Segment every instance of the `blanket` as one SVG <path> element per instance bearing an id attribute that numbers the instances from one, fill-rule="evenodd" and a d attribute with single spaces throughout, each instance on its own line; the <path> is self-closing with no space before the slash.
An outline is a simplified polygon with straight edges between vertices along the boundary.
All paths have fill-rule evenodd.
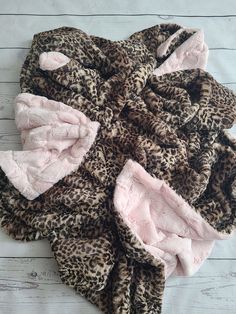
<path id="1" fill-rule="evenodd" d="M 91 146 L 75 169 L 33 200 L 26 199 L 15 186 L 12 179 L 1 168 L 0 179 L 0 213 L 1 225 L 14 239 L 29 240 L 47 238 L 50 242 L 62 280 L 100 308 L 105 313 L 160 313 L 165 279 L 172 274 L 189 275 L 196 271 L 210 252 L 215 239 L 225 239 L 235 231 L 236 166 L 235 140 L 228 135 L 226 129 L 232 127 L 236 116 L 236 97 L 232 92 L 215 81 L 211 75 L 199 69 L 188 69 L 173 72 L 163 69 L 164 73 L 153 74 L 167 59 L 196 32 L 184 30 L 176 34 L 181 27 L 166 24 L 136 33 L 126 41 L 115 42 L 87 35 L 79 30 L 64 28 L 38 34 L 34 38 L 31 49 L 23 66 L 21 76 L 22 97 L 31 100 L 35 98 L 30 93 L 39 94 L 38 102 L 51 103 L 45 97 L 52 99 L 83 113 L 88 121 L 96 121 L 101 125 Z M 156 53 L 158 48 L 163 49 L 163 58 Z M 206 56 L 202 45 L 200 51 Z"/>

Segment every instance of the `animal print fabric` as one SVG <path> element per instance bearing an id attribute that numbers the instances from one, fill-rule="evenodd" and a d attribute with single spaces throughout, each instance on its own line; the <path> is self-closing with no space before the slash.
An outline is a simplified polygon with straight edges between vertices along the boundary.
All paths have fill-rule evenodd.
<path id="1" fill-rule="evenodd" d="M 216 230 L 228 234 L 235 228 L 236 174 L 235 152 L 236 141 L 228 135 L 226 129 L 232 127 L 235 120 L 235 94 L 215 81 L 211 75 L 199 69 L 181 71 L 170 73 L 157 77 L 152 73 L 175 49 L 189 37 L 189 33 L 182 32 L 170 46 L 164 57 L 157 58 L 155 52 L 159 45 L 180 28 L 178 25 L 164 24 L 134 34 L 126 41 L 113 41 L 88 35 L 80 30 L 65 27 L 35 35 L 31 48 L 22 69 L 20 81 L 22 92 L 32 93 L 58 101 L 81 111 L 93 121 L 98 121 L 101 125 L 95 141 L 78 170 L 65 177 L 44 193 L 34 200 L 28 200 L 21 195 L 9 181 L 2 170 L 0 174 L 0 216 L 2 228 L 15 239 L 22 240 L 49 239 L 57 263 L 62 281 L 95 304 L 105 313 L 160 314 L 165 280 L 164 265 L 144 248 L 125 223 L 121 216 L 114 208 L 112 199 L 116 179 L 128 159 L 136 160 L 152 176 L 165 181 L 181 196 Z M 57 51 L 67 56 L 71 60 L 63 66 L 51 71 L 41 70 L 39 66 L 39 57 L 42 52 Z"/>

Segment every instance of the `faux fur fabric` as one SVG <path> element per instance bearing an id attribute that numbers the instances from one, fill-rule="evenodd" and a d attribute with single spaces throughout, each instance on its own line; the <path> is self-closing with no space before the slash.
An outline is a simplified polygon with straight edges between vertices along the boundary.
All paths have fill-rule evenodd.
<path id="1" fill-rule="evenodd" d="M 144 313 L 148 314 L 161 313 L 162 297 L 166 275 L 166 266 L 160 258 L 150 253 L 137 235 L 124 219 L 122 210 L 114 208 L 113 199 L 116 179 L 129 159 L 139 163 L 149 175 L 165 182 L 191 207 L 191 214 L 195 211 L 201 221 L 214 229 L 216 234 L 226 237 L 235 230 L 236 141 L 228 136 L 225 129 L 232 127 L 236 117 L 236 97 L 232 92 L 215 81 L 211 75 L 199 69 L 178 71 L 158 76 L 153 73 L 171 54 L 191 36 L 189 31 L 184 31 L 172 41 L 163 59 L 156 56 L 157 49 L 182 27 L 166 23 L 134 34 L 126 41 L 112 41 L 88 35 L 81 31 L 71 28 L 62 28 L 35 35 L 32 45 L 21 72 L 21 86 L 23 92 L 35 93 L 65 104 L 84 113 L 89 119 L 101 123 L 96 139 L 77 170 L 60 180 L 52 187 L 34 200 L 26 200 L 1 171 L 0 176 L 0 208 L 1 226 L 16 239 L 31 240 L 45 237 L 49 239 L 63 281 L 96 305 L 105 313 Z M 54 51 L 65 55 L 55 61 Z M 52 56 L 54 67 L 49 68 L 47 62 Z"/>
<path id="2" fill-rule="evenodd" d="M 163 59 L 166 58 L 164 62 L 160 66 L 155 69 L 153 73 L 157 75 L 162 75 L 166 73 L 169 73 L 180 70 L 193 69 L 198 68 L 205 69 L 207 62 L 209 52 L 208 47 L 204 41 L 204 34 L 202 30 L 197 30 L 187 29 L 181 28 L 172 35 L 164 42 L 158 47 L 156 52 L 156 56 Z M 49 70 L 47 71 L 55 70 L 69 63 L 70 59 L 62 53 L 50 51 L 42 53 L 39 57 L 39 62 L 41 70 Z M 171 46 L 184 32 L 189 33 L 191 36 L 185 41 L 181 44 L 169 55 L 168 54 L 169 49 L 171 49 Z"/>
<path id="3" fill-rule="evenodd" d="M 17 96 L 15 102 L 15 119 L 16 125 L 21 134 L 22 145 L 23 151 L 8 151 L 0 152 L 0 166 L 10 181 L 27 199 L 31 200 L 43 193 L 64 177 L 77 169 L 81 163 L 84 156 L 87 153 L 94 141 L 100 124 L 89 119 L 81 112 L 63 104 L 43 97 L 37 96 L 28 93 L 24 93 Z"/>
<path id="4" fill-rule="evenodd" d="M 21 74 L 21 87 L 23 92 L 37 93 L 31 80 L 38 70 L 39 53 L 57 51 L 64 54 L 69 58 L 73 58 L 79 61 L 80 58 L 84 59 L 84 63 L 85 67 L 91 67 L 103 73 L 112 75 L 117 65 L 116 56 L 118 59 L 122 55 L 123 61 L 136 57 L 135 61 L 144 63 L 146 59 L 155 70 L 156 75 L 160 75 L 178 70 L 199 68 L 204 69 L 206 65 L 208 56 L 208 48 L 204 40 L 204 34 L 202 30 L 185 28 L 175 24 L 161 24 L 135 33 L 127 40 L 114 42 L 97 37 L 88 35 L 78 29 L 66 27 L 60 28 L 56 30 L 40 33 L 35 35 L 33 40 L 31 52 L 24 63 Z M 92 49 L 91 54 L 84 50 L 84 45 Z M 112 53 L 107 50 L 108 44 L 112 46 Z M 127 45 L 136 48 L 125 49 Z M 122 64 L 118 61 L 120 71 Z M 54 66 L 58 67 L 54 59 Z M 119 50 L 118 54 L 114 51 Z M 51 37 L 53 40 L 47 40 Z M 69 59 L 65 60 L 65 64 Z M 70 48 L 68 52 L 68 45 Z"/>

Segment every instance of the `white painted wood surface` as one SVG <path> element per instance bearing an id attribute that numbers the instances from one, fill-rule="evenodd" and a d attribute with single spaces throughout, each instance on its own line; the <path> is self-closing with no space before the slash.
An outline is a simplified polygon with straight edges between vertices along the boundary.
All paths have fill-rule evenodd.
<path id="1" fill-rule="evenodd" d="M 0 267 L 0 291 L 1 295 L 0 304 L 1 313 L 28 314 L 34 313 L 41 314 L 44 309 L 45 313 L 69 314 L 74 313 L 82 314 L 87 313 L 91 314 L 100 313 L 94 306 L 87 306 L 86 300 L 78 295 L 71 289 L 62 284 L 57 273 L 57 267 L 53 258 L 8 258 L 2 259 Z M 232 262 L 229 260 L 207 260 L 201 270 L 194 277 L 182 279 L 178 278 L 172 278 L 167 281 L 164 301 L 163 314 L 176 313 L 194 313 L 198 314 L 207 313 L 235 313 L 236 277 L 236 272 Z M 14 295 L 14 299 L 9 302 L 9 296 Z"/>
<path id="2" fill-rule="evenodd" d="M 133 32 L 161 23 L 177 23 L 188 27 L 203 28 L 210 50 L 208 70 L 218 81 L 236 91 L 236 0 L 200 0 L 196 1 L 180 0 L 151 0 L 147 1 L 139 0 L 134 1 L 116 0 L 105 1 L 87 0 L 47 0 L 41 1 L 19 0 L 0 0 L 0 150 L 21 149 L 19 136 L 14 123 L 13 100 L 19 91 L 19 76 L 20 68 L 30 46 L 30 42 L 34 33 L 63 26 L 71 26 L 79 28 L 91 34 L 97 35 L 116 40 L 126 38 Z M 0 231 L 0 314 L 26 314 L 37 313 L 54 314 L 91 314 L 100 313 L 97 309 L 60 282 L 57 272 L 57 267 L 46 240 L 28 243 L 16 242 Z M 167 281 L 164 299 L 163 314 L 221 314 L 236 313 L 236 237 L 226 241 L 218 241 L 210 257 L 196 275 L 190 278 L 172 278 Z"/>

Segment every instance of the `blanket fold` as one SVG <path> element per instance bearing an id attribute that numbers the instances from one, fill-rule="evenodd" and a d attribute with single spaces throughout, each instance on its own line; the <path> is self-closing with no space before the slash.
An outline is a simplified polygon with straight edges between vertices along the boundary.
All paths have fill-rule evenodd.
<path id="1" fill-rule="evenodd" d="M 15 102 L 15 119 L 17 128 L 21 132 L 21 136 L 23 151 L 10 151 L 0 152 L 0 166 L 14 186 L 27 198 L 31 200 L 43 193 L 64 177 L 77 169 L 81 163 L 84 156 L 87 153 L 94 141 L 99 127 L 99 123 L 93 122 L 82 113 L 77 110 L 58 102 L 46 99 L 45 97 L 35 96 L 28 93 L 24 93 L 17 96 Z"/>
<path id="2" fill-rule="evenodd" d="M 198 68 L 205 69 L 207 62 L 209 50 L 204 40 L 204 34 L 202 30 L 180 29 L 172 35 L 163 43 L 158 47 L 157 52 L 157 56 L 165 60 L 161 65 L 154 70 L 154 75 L 161 75 L 179 70 L 182 70 Z M 168 51 L 171 51 L 171 46 L 173 46 L 173 42 L 178 42 L 179 37 L 183 36 L 184 33 L 192 35 L 179 46 L 166 58 L 167 54 L 168 56 Z"/>
<path id="3" fill-rule="evenodd" d="M 185 200 L 174 191 L 163 181 L 152 177 L 137 163 L 129 159 L 117 179 L 114 195 L 114 204 L 115 208 L 129 227 L 145 248 L 149 252 L 164 263 L 166 276 L 175 275 L 191 275 L 195 273 L 211 252 L 215 240 L 228 238 L 229 234 L 218 232 L 211 226 L 197 213 L 189 205 Z"/>

